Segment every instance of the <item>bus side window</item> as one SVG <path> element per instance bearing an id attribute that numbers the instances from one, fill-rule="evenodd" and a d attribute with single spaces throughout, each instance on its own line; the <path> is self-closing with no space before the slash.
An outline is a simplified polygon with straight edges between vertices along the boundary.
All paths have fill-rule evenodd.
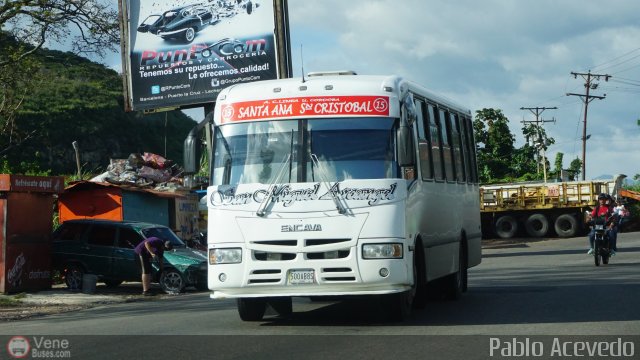
<path id="1" fill-rule="evenodd" d="M 438 117 L 435 116 L 435 110 L 434 105 L 428 103 L 428 119 L 430 126 L 430 133 L 431 143 L 430 141 L 433 162 L 434 176 L 435 180 L 445 180 L 444 170 L 442 145 L 440 123 Z"/>
<path id="2" fill-rule="evenodd" d="M 459 129 L 461 137 L 461 149 L 463 153 L 464 166 L 465 176 L 463 180 L 469 183 L 473 182 L 472 181 L 472 177 L 470 169 L 470 153 L 468 145 L 468 134 L 466 124 L 466 118 L 463 116 L 457 116 L 457 125 Z"/>
<path id="3" fill-rule="evenodd" d="M 425 129 L 428 129 L 429 123 L 425 116 L 425 104 L 423 100 L 416 99 L 415 104 L 416 104 L 418 135 L 418 146 L 421 177 L 424 180 L 428 180 L 433 179 L 433 173 L 431 157 L 430 140 L 430 136 L 427 136 Z"/>
<path id="4" fill-rule="evenodd" d="M 440 127 L 442 136 L 442 146 L 444 162 L 445 168 L 446 180 L 451 181 L 456 181 L 455 172 L 455 164 L 453 155 L 453 151 L 451 141 L 451 134 L 450 123 L 448 120 L 448 113 L 444 109 L 440 109 L 439 112 Z"/>
<path id="5" fill-rule="evenodd" d="M 456 180 L 459 182 L 465 182 L 464 164 L 464 160 L 463 156 L 464 152 L 462 148 L 461 134 L 458 119 L 458 115 L 450 112 L 450 118 L 451 140 L 453 151 L 455 165 L 456 171 Z"/>
<path id="6" fill-rule="evenodd" d="M 467 142 L 466 146 L 467 146 L 470 159 L 469 168 L 470 166 L 469 182 L 476 183 L 478 182 L 476 151 L 476 144 L 474 139 L 473 126 L 472 122 L 470 117 L 465 117 L 465 123 L 467 131 Z"/>

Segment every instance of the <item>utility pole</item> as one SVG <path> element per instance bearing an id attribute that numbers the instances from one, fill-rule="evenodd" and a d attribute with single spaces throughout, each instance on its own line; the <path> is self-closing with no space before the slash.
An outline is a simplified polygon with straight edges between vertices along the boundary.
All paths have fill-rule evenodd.
<path id="1" fill-rule="evenodd" d="M 540 115 L 544 110 L 551 109 L 557 109 L 557 107 L 534 107 L 536 108 L 528 107 L 521 107 L 520 110 L 528 110 L 532 112 L 536 117 L 535 121 L 528 121 L 522 120 L 522 124 L 531 123 L 535 123 L 536 125 L 539 139 L 541 140 L 541 137 L 539 129 L 545 125 L 539 125 L 548 122 L 554 122 L 555 124 L 555 119 L 549 120 L 540 119 Z M 545 144 L 540 143 L 538 151 L 542 150 L 543 172 L 544 180 L 545 184 L 547 180 L 546 159 Z M 538 166 L 539 169 L 539 163 Z"/>
<path id="2" fill-rule="evenodd" d="M 566 93 L 567 96 L 579 96 L 584 103 L 584 120 L 582 142 L 582 180 L 585 181 L 586 165 L 586 155 L 587 125 L 588 104 L 594 99 L 604 99 L 607 95 L 601 96 L 590 95 L 590 90 L 594 90 L 598 87 L 598 83 L 592 83 L 593 80 L 599 81 L 602 76 L 606 82 L 612 75 L 600 74 L 592 74 L 589 69 L 588 73 L 582 73 L 570 72 L 575 77 L 580 76 L 584 78 L 586 82 L 585 83 L 586 94 Z"/>

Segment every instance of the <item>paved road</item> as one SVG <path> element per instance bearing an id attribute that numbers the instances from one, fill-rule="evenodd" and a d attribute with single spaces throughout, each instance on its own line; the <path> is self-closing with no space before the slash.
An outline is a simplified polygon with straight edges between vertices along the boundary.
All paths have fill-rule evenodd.
<path id="1" fill-rule="evenodd" d="M 484 249 L 482 264 L 470 271 L 469 292 L 458 302 L 431 302 L 425 310 L 416 312 L 410 320 L 400 324 L 387 324 L 375 318 L 376 308 L 360 301 L 329 302 L 312 302 L 306 299 L 294 299 L 294 315 L 289 320 L 267 317 L 264 322 L 240 322 L 233 300 L 213 301 L 205 293 L 196 293 L 150 302 L 122 304 L 11 323 L 0 328 L 1 335 L 32 334 L 47 334 L 60 336 L 81 335 L 366 335 L 375 336 L 404 335 L 438 335 L 429 348 L 452 341 L 459 342 L 461 337 L 443 339 L 442 335 L 483 335 L 479 337 L 467 337 L 465 341 L 486 342 L 486 335 L 522 336 L 545 335 L 640 335 L 640 307 L 637 302 L 640 297 L 640 233 L 624 233 L 619 235 L 619 252 L 609 265 L 594 267 L 593 257 L 586 255 L 587 241 L 583 238 L 531 242 L 504 248 Z M 290 345 L 291 337 L 270 337 L 269 346 L 276 346 L 281 338 L 283 347 L 297 348 Z M 335 346 L 335 338 L 311 337 L 319 352 L 323 341 L 329 341 Z M 231 344 L 241 340 L 237 337 L 231 337 L 223 343 Z M 239 346 L 247 352 L 251 348 Z"/>

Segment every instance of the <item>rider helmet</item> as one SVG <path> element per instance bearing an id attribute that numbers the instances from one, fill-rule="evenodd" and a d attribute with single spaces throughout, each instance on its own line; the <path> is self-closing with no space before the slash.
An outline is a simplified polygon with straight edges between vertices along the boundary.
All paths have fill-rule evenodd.
<path id="1" fill-rule="evenodd" d="M 598 195 L 598 200 L 607 200 L 608 196 L 607 198 L 607 194 L 603 193 L 602 193 Z"/>

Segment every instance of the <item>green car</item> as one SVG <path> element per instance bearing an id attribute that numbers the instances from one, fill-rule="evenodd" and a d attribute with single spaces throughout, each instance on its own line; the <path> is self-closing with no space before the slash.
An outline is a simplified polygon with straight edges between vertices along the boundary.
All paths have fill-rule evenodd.
<path id="1" fill-rule="evenodd" d="M 83 274 L 94 274 L 109 287 L 116 287 L 124 281 L 141 281 L 141 267 L 139 257 L 133 249 L 144 239 L 154 236 L 171 241 L 173 245 L 173 250 L 164 252 L 163 270 L 158 272 L 158 265 L 154 262 L 153 281 L 158 282 L 166 293 L 180 293 L 188 286 L 194 286 L 200 290 L 207 290 L 207 260 L 205 251 L 188 248 L 170 228 L 162 225 L 130 221 L 88 220 L 66 220 L 52 235 L 53 267 L 62 273 L 67 286 L 71 289 L 80 290 Z"/>

